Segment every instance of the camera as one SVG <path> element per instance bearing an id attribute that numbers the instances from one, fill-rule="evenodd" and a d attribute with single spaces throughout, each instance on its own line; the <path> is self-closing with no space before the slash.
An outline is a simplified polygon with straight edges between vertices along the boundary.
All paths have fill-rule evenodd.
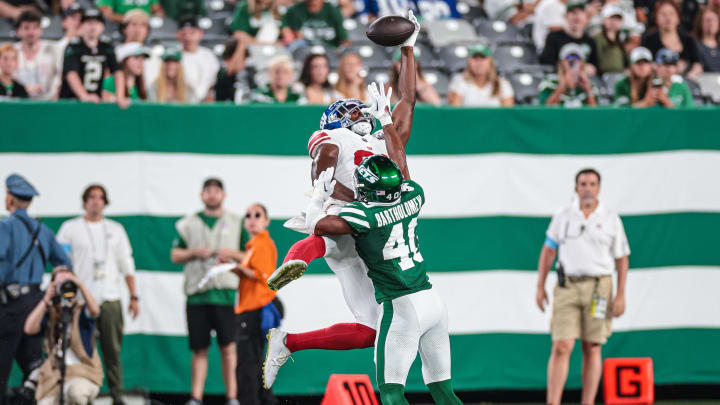
<path id="1" fill-rule="evenodd" d="M 664 83 L 662 79 L 658 77 L 654 77 L 652 80 L 652 87 L 656 88 L 660 88 L 664 86 Z"/>
<path id="2" fill-rule="evenodd" d="M 60 303 L 64 307 L 71 307 L 77 295 L 78 287 L 76 283 L 71 280 L 65 280 L 65 281 L 56 285 L 56 295 L 55 297 L 56 303 Z"/>

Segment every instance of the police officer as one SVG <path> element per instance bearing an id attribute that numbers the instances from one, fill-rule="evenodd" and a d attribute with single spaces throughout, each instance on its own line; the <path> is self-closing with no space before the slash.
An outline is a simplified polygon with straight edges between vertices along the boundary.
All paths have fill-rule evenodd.
<path id="1" fill-rule="evenodd" d="M 12 174 L 6 178 L 7 193 L 5 199 L 5 205 L 10 217 L 0 220 L 0 405 L 6 403 L 8 381 L 13 359 L 17 361 L 26 379 L 34 368 L 42 363 L 42 341 L 40 335 L 24 335 L 23 329 L 26 318 L 44 296 L 39 287 L 48 261 L 54 266 L 62 265 L 70 267 L 70 261 L 50 229 L 28 215 L 27 210 L 31 203 L 33 197 L 39 194 L 31 184 L 20 175 Z"/>

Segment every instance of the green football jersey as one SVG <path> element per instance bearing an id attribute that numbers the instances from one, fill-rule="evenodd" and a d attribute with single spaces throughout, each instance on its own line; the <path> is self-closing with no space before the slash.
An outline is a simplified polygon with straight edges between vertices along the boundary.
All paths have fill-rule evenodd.
<path id="1" fill-rule="evenodd" d="M 377 302 L 381 303 L 419 291 L 432 288 L 427 275 L 424 261 L 419 249 L 419 239 L 417 229 L 418 216 L 425 199 L 422 187 L 411 180 L 403 182 L 401 197 L 397 203 L 369 203 L 355 202 L 347 203 L 338 214 L 356 231 L 355 238 L 357 252 L 369 269 L 369 276 L 373 283 Z"/>

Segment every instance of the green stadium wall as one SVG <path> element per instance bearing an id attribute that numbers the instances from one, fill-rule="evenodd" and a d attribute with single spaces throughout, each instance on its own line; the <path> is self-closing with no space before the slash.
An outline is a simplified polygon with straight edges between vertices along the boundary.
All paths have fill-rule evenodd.
<path id="1" fill-rule="evenodd" d="M 602 203 L 622 216 L 631 247 L 627 313 L 614 321 L 614 334 L 604 348 L 604 357 L 652 356 L 657 384 L 720 384 L 720 248 L 720 135 L 720 112 L 715 109 L 675 110 L 651 109 L 441 109 L 418 106 L 408 152 L 412 177 L 424 186 L 428 200 L 419 227 L 421 246 L 433 283 L 449 306 L 454 386 L 460 390 L 543 388 L 550 345 L 549 314 L 540 312 L 534 304 L 537 259 L 551 215 L 572 201 L 574 172 L 590 165 L 603 174 Z M 107 185 L 111 201 L 106 214 L 126 226 L 134 251 L 141 304 L 140 318 L 126 321 L 123 361 L 126 388 L 164 392 L 189 392 L 190 377 L 181 268 L 168 260 L 177 218 L 200 209 L 199 190 L 203 178 L 217 175 L 225 181 L 228 194 L 226 208 L 239 213 L 256 200 L 267 205 L 273 220 L 270 229 L 281 257 L 301 235 L 283 228 L 281 222 L 303 210 L 310 185 L 307 140 L 317 126 L 323 108 L 258 106 L 170 106 L 134 105 L 124 112 L 113 105 L 81 105 L 73 103 L 0 103 L 0 176 L 21 172 L 41 191 L 30 211 L 56 231 L 63 221 L 81 213 L 81 190 L 93 181 Z M 337 281 L 322 260 L 311 264 L 309 274 L 280 292 L 288 311 L 283 327 L 291 331 L 303 331 L 353 319 L 344 304 Z M 365 373 L 374 376 L 372 349 L 341 352 L 313 351 L 299 353 L 281 370 L 275 389 L 278 394 L 322 394 L 330 373 Z M 207 393 L 223 392 L 217 348 L 213 346 Z M 409 375 L 408 390 L 424 391 L 418 360 Z M 580 386 L 580 354 L 575 350 L 568 385 Z M 550 293 L 555 279 L 552 275 L 546 286 Z"/>

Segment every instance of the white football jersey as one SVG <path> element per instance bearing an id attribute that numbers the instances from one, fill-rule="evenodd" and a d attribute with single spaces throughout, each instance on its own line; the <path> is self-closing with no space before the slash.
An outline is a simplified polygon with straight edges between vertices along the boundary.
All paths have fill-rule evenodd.
<path id="1" fill-rule="evenodd" d="M 336 145 L 339 149 L 337 165 L 335 169 L 334 177 L 338 182 L 351 189 L 353 184 L 352 180 L 355 169 L 364 158 L 376 154 L 387 155 L 387 151 L 383 133 L 381 129 L 372 134 L 361 136 L 345 128 L 328 130 L 321 130 L 314 132 L 310 138 L 308 145 L 309 156 L 314 159 L 318 151 L 320 145 L 327 144 L 331 144 Z"/>

